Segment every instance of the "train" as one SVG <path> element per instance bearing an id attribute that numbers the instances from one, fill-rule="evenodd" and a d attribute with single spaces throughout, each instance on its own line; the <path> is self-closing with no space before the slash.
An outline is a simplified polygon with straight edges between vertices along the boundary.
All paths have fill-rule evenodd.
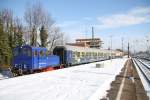
<path id="1" fill-rule="evenodd" d="M 60 58 L 60 63 L 67 65 L 65 66 L 70 66 L 75 65 L 89 63 L 99 61 L 108 59 L 113 58 L 115 58 L 115 52 L 109 50 L 105 50 L 93 48 L 83 47 L 73 46 L 68 45 L 64 46 L 56 46 L 53 51 L 53 54 L 59 56 Z"/>
<path id="2" fill-rule="evenodd" d="M 27 45 L 23 45 L 25 46 L 18 46 L 13 49 L 13 56 L 12 63 L 12 67 L 11 69 L 15 76 L 26 74 L 30 74 L 31 73 L 47 71 L 52 70 L 68 67 L 75 65 L 83 64 L 88 63 L 104 60 L 117 57 L 114 51 L 98 49 L 94 48 L 81 47 L 73 46 L 65 45 L 67 46 L 56 46 L 53 50 L 53 54 L 50 54 L 46 48 L 40 47 L 35 47 Z"/>

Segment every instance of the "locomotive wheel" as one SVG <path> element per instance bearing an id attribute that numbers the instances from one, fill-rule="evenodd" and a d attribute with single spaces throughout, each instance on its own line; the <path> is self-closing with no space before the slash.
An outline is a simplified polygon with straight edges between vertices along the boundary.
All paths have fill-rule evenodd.
<path id="1" fill-rule="evenodd" d="M 23 75 L 23 70 L 21 69 L 19 69 L 18 73 L 19 71 L 19 75 Z"/>

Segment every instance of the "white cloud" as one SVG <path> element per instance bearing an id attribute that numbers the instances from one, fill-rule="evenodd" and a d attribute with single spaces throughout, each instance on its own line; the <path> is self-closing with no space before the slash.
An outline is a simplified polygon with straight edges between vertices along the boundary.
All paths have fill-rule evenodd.
<path id="1" fill-rule="evenodd" d="M 68 42 L 73 42 L 78 38 L 86 38 L 91 37 L 91 26 L 94 26 L 96 35 L 94 36 L 98 36 L 102 38 L 102 41 L 104 41 L 104 45 L 102 46 L 107 49 L 110 44 L 109 39 L 110 41 L 109 37 L 106 36 L 106 34 L 102 34 L 102 33 L 107 33 L 108 36 L 110 34 L 104 31 L 106 30 L 104 29 L 117 28 L 124 27 L 134 25 L 148 23 L 150 23 L 150 7 L 136 7 L 138 8 L 131 9 L 126 12 L 119 13 L 110 15 L 111 16 L 100 16 L 96 18 L 84 17 L 78 20 L 71 20 L 65 21 L 61 23 L 57 24 L 66 34 L 68 38 Z M 114 36 L 115 36 L 119 37 L 118 39 L 114 39 L 114 37 L 113 38 L 113 48 L 121 48 L 121 36 L 123 35 L 126 37 L 127 36 L 123 34 L 122 35 L 118 35 L 121 33 L 116 34 L 116 32 L 115 32 Z M 145 48 L 140 45 L 136 45 L 137 47 L 136 48 L 140 50 L 142 49 L 139 47 L 142 47 L 143 51 Z M 129 37 L 133 38 L 134 39 L 138 37 L 136 36 L 134 36 L 130 35 Z M 113 34 L 114 33 L 112 30 L 111 34 Z M 129 35 L 128 32 L 127 35 Z M 102 32 L 100 31 L 103 30 Z M 118 42 L 119 40 L 120 42 Z"/>
<path id="2" fill-rule="evenodd" d="M 76 24 L 80 23 L 80 21 L 76 20 L 72 20 L 70 21 L 64 21 L 63 23 L 59 23 L 57 24 L 58 26 L 63 28 L 64 27 L 69 27 Z"/>
<path id="3" fill-rule="evenodd" d="M 129 11 L 131 12 L 128 13 L 136 15 L 139 14 L 141 15 L 150 13 L 150 7 L 137 7 L 135 8 Z"/>
<path id="4" fill-rule="evenodd" d="M 95 25 L 96 27 L 101 29 L 106 28 L 116 28 L 124 26 L 135 25 L 137 24 L 148 23 L 150 22 L 150 7 L 140 7 L 138 8 L 132 9 L 126 13 L 118 14 L 116 14 L 109 16 L 98 17 L 97 20 L 100 22 L 96 25 Z"/>
<path id="5" fill-rule="evenodd" d="M 56 24 L 58 25 L 58 26 L 63 28 L 66 27 L 70 27 L 74 26 L 72 27 L 77 26 L 82 26 L 87 24 L 87 22 L 89 22 L 93 20 L 92 18 L 88 17 L 84 17 L 79 20 L 71 20 L 65 21 L 61 23 Z"/>

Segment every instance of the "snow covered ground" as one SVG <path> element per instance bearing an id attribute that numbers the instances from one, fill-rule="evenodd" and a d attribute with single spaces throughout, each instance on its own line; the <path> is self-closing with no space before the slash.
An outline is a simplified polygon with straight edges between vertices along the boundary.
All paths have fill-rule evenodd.
<path id="1" fill-rule="evenodd" d="M 0 80 L 7 78 L 8 77 L 6 77 L 0 73 Z"/>
<path id="2" fill-rule="evenodd" d="M 12 73 L 8 70 L 2 70 L 4 71 L 0 71 L 0 80 L 9 78 L 13 77 Z"/>
<path id="3" fill-rule="evenodd" d="M 19 77 L 2 80 L 0 80 L 0 100 L 98 100 L 106 94 L 106 90 L 108 90 L 110 85 L 111 81 L 113 81 L 115 77 L 120 71 L 124 64 L 127 59 L 128 58 L 119 58 L 117 59 L 116 59 L 105 61 L 89 64 L 81 65 L 73 67 L 58 70 L 54 71 L 46 72 L 30 75 L 23 76 Z M 96 64 L 101 64 L 101 67 L 96 67 Z"/>

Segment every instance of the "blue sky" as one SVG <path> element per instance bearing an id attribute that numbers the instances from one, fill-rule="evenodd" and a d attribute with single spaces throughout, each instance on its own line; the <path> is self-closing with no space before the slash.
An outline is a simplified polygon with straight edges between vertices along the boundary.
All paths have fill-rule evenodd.
<path id="1" fill-rule="evenodd" d="M 124 38 L 124 45 L 127 46 L 127 42 L 129 41 L 130 42 L 132 47 L 131 48 L 133 51 L 133 48 L 140 50 L 145 50 L 146 48 L 146 39 L 150 39 L 150 0 L 38 0 L 39 1 L 43 4 L 44 8 L 50 13 L 52 17 L 56 22 L 56 23 L 61 29 L 64 32 L 68 39 L 68 42 L 73 42 L 77 38 L 90 38 L 91 36 L 91 28 L 93 25 L 95 33 L 95 37 L 100 37 L 104 43 L 102 48 L 108 48 L 110 44 L 110 36 L 112 36 L 113 46 L 114 49 L 119 48 L 121 48 L 121 38 Z M 24 20 L 23 17 L 26 6 L 31 5 L 37 1 L 37 0 L 1 0 L 0 9 L 4 8 L 8 8 L 12 9 L 15 15 L 18 16 Z"/>

